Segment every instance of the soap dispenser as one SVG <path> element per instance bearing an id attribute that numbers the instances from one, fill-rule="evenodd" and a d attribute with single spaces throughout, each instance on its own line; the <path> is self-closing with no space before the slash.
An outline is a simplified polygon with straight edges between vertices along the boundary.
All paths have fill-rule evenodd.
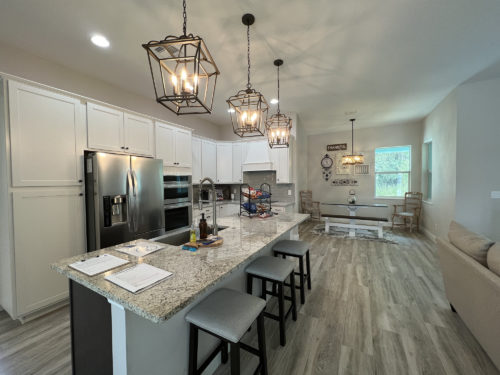
<path id="1" fill-rule="evenodd" d="M 206 239 L 208 234 L 208 226 L 205 217 L 204 218 L 205 214 L 203 213 L 200 215 L 202 216 L 199 223 L 200 235 L 200 239 Z"/>

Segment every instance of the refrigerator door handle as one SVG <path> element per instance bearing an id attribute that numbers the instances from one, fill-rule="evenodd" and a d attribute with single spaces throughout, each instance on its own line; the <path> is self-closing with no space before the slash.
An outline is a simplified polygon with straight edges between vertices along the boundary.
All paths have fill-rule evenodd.
<path id="1" fill-rule="evenodd" d="M 129 170 L 127 173 L 127 223 L 129 231 L 132 232 L 133 230 L 133 219 L 134 219 L 133 215 L 134 207 L 133 209 L 134 201 L 134 197 L 133 199 L 134 192 L 134 188 L 131 171 Z"/>
<path id="2" fill-rule="evenodd" d="M 134 191 L 134 232 L 138 232 L 139 214 L 139 208 L 140 204 L 138 190 L 137 176 L 134 170 L 130 171 L 132 172 Z"/>

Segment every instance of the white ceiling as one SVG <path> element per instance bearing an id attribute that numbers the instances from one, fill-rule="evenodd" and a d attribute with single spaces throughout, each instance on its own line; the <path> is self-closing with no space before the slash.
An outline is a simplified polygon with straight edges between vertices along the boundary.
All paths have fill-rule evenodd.
<path id="1" fill-rule="evenodd" d="M 454 87 L 500 60 L 500 2 L 495 0 L 243 0 L 188 0 L 188 31 L 204 38 L 221 71 L 217 87 L 214 113 L 203 117 L 219 125 L 230 126 L 225 99 L 244 87 L 246 82 L 246 31 L 241 22 L 242 13 L 254 13 L 257 21 L 252 28 L 252 84 L 269 99 L 276 96 L 274 59 L 280 57 L 286 62 L 281 70 L 281 110 L 298 113 L 302 124 L 311 132 L 348 127 L 346 112 L 357 110 L 358 126 L 373 126 L 418 120 L 429 113 Z M 153 98 L 153 91 L 145 53 L 141 44 L 150 40 L 163 38 L 167 34 L 181 34 L 182 14 L 181 0 L 90 0 L 78 1 L 56 0 L 1 0 L 0 5 L 0 40 L 131 91 Z M 104 50 L 93 46 L 88 40 L 93 33 L 103 33 L 111 42 L 111 48 Z"/>

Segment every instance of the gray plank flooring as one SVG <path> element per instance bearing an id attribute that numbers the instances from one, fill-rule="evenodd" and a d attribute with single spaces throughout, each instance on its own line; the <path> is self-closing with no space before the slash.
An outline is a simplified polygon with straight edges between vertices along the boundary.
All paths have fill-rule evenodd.
<path id="1" fill-rule="evenodd" d="M 287 347 L 280 347 L 277 323 L 266 318 L 266 334 L 270 374 L 323 375 L 347 374 L 352 375 L 376 374 L 385 375 L 427 374 L 466 375 L 500 374 L 457 315 L 450 311 L 445 296 L 434 245 L 422 235 L 396 231 L 398 245 L 359 240 L 341 239 L 312 233 L 312 228 L 319 222 L 309 221 L 300 226 L 300 237 L 311 243 L 312 291 L 306 293 L 306 304 L 299 307 L 298 322 L 287 321 Z M 71 374 L 69 315 L 69 309 L 65 307 L 41 318 L 22 325 L 11 320 L 4 311 L 0 312 L 0 374 Z M 242 353 L 242 374 L 252 374 L 257 362 L 253 355 Z M 230 374 L 228 365 L 219 367 L 215 375 Z M 252 329 L 245 341 L 256 346 L 253 336 L 256 330 Z"/>

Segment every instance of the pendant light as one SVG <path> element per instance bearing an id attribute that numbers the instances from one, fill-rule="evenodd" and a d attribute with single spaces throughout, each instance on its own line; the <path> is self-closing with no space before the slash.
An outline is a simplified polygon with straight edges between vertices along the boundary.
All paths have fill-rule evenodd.
<path id="1" fill-rule="evenodd" d="M 354 123 L 355 119 L 350 119 L 351 123 L 352 133 L 352 145 L 351 154 L 349 155 L 344 155 L 341 160 L 342 165 L 350 165 L 363 164 L 364 162 L 364 156 L 360 154 L 354 154 L 354 138 L 353 131 Z"/>
<path id="2" fill-rule="evenodd" d="M 245 14 L 242 18 L 243 24 L 247 26 L 247 59 L 248 63 L 247 80 L 247 84 L 246 89 L 238 91 L 236 95 L 230 97 L 227 101 L 234 133 L 241 137 L 246 137 L 263 136 L 265 131 L 265 124 L 267 119 L 268 107 L 267 101 L 261 93 L 252 88 L 250 80 L 250 27 L 255 21 L 255 17 L 251 14 Z"/>
<path id="3" fill-rule="evenodd" d="M 183 0 L 183 33 L 180 37 L 170 35 L 159 41 L 151 41 L 141 46 L 146 49 L 157 102 L 161 104 L 178 115 L 211 113 L 212 109 L 217 77 L 220 73 L 205 43 L 201 37 L 186 33 L 187 16 L 186 11 L 186 0 Z"/>
<path id="4" fill-rule="evenodd" d="M 277 68 L 277 73 L 278 103 L 277 113 L 271 116 L 266 123 L 266 129 L 270 148 L 284 148 L 289 147 L 289 141 L 290 133 L 292 126 L 292 122 L 291 118 L 285 115 L 280 113 L 280 88 L 279 71 L 280 67 L 283 63 L 283 60 L 279 59 L 274 60 L 274 64 Z"/>

